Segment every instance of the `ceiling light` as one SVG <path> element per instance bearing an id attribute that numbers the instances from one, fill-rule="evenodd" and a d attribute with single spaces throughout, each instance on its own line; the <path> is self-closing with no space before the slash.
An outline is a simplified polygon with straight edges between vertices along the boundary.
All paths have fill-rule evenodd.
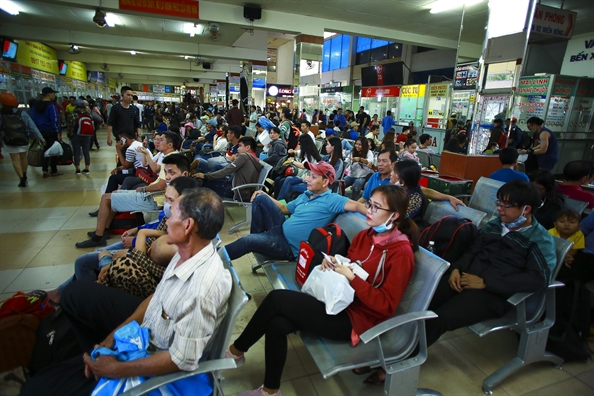
<path id="1" fill-rule="evenodd" d="M 484 0 L 438 0 L 433 3 L 429 4 L 430 9 L 431 7 L 430 13 L 434 14 L 446 11 L 463 6 L 468 6 L 476 4 L 481 2 Z"/>
<path id="2" fill-rule="evenodd" d="M 0 9 L 4 10 L 6 12 L 11 15 L 18 15 L 20 10 L 19 6 L 9 0 L 4 0 L 0 1 Z"/>
<path id="3" fill-rule="evenodd" d="M 115 22 L 119 20 L 119 19 L 116 15 L 111 13 L 107 13 L 104 19 L 104 20 L 108 27 L 114 27 L 117 23 Z"/>
<path id="4" fill-rule="evenodd" d="M 69 50 L 68 48 L 68 53 L 73 54 L 79 54 L 81 51 L 79 47 L 75 44 L 71 44 Z"/>
<path id="5" fill-rule="evenodd" d="M 136 51 L 132 51 L 134 50 L 130 51 L 129 51 L 131 55 L 136 55 Z"/>
<path id="6" fill-rule="evenodd" d="M 184 58 L 186 60 L 188 60 L 190 57 L 191 56 L 185 55 Z"/>
<path id="7" fill-rule="evenodd" d="M 324 32 L 324 39 L 330 38 L 331 37 L 337 34 L 338 33 L 330 32 Z"/>

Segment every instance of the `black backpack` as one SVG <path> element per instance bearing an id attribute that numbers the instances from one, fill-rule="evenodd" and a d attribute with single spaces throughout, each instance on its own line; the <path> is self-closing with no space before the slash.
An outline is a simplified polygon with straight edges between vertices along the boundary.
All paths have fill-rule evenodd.
<path id="1" fill-rule="evenodd" d="M 29 139 L 25 124 L 21 116 L 21 111 L 19 110 L 14 116 L 4 115 L 2 116 L 3 130 L 5 135 L 3 140 L 6 145 L 11 146 L 23 146 L 29 144 Z"/>
<path id="2" fill-rule="evenodd" d="M 443 216 L 442 219 L 432 224 L 421 233 L 419 245 L 425 248 L 429 246 L 430 241 L 434 241 L 434 254 L 451 263 L 456 262 L 473 243 L 478 232 L 477 227 L 469 219 L 457 217 L 453 215 Z"/>
<path id="3" fill-rule="evenodd" d="M 351 243 L 345 233 L 341 230 L 340 226 L 334 223 L 330 223 L 323 227 L 319 227 L 312 230 L 307 241 L 301 241 L 296 273 L 296 280 L 302 286 L 308 276 L 316 265 L 321 264 L 324 257 L 322 252 L 332 256 L 338 254 L 346 256 Z"/>

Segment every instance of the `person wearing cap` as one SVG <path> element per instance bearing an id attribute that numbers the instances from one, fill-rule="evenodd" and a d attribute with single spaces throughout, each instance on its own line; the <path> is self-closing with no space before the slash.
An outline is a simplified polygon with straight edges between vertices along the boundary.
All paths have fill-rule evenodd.
<path id="1" fill-rule="evenodd" d="M 79 99 L 75 101 L 75 108 L 72 113 L 70 120 L 68 129 L 70 134 L 70 140 L 73 146 L 74 164 L 76 169 L 75 174 L 82 174 L 80 173 L 89 174 L 90 159 L 91 135 L 82 135 L 78 133 L 78 118 L 82 115 L 86 115 L 92 119 L 90 112 L 87 109 L 87 105 L 84 100 Z M 81 172 L 80 165 L 81 158 L 80 154 L 82 148 L 85 163 L 85 167 Z"/>
<path id="2" fill-rule="evenodd" d="M 335 179 L 335 168 L 327 162 L 319 162 L 315 164 L 308 162 L 303 165 L 311 172 L 307 182 L 307 190 L 296 199 L 286 204 L 281 203 L 261 191 L 256 191 L 252 196 L 252 219 L 250 234 L 226 246 L 227 251 L 231 260 L 241 257 L 248 253 L 255 252 L 263 254 L 270 258 L 279 259 L 293 260 L 298 256 L 300 243 L 313 229 L 326 225 L 338 214 L 346 212 L 358 212 L 362 214 L 366 213 L 364 205 L 332 192 L 330 188 Z M 286 215 L 290 215 L 289 219 L 285 219 Z"/>
<path id="3" fill-rule="evenodd" d="M 45 145 L 43 137 L 29 115 L 25 112 L 18 110 L 18 101 L 15 95 L 9 92 L 0 93 L 0 103 L 2 106 L 0 109 L 0 144 L 10 156 L 13 167 L 20 180 L 18 187 L 27 187 L 27 176 L 26 174 L 28 166 L 27 154 L 29 147 L 27 139 L 33 137 L 38 139 Z M 12 127 L 21 124 L 27 136 L 21 136 L 26 144 L 20 145 L 7 144 L 6 139 L 6 128 L 9 123 Z"/>
<path id="4" fill-rule="evenodd" d="M 141 133 L 140 112 L 139 108 L 133 105 L 133 91 L 131 87 L 123 86 L 120 91 L 122 97 L 119 103 L 114 104 L 110 112 L 107 125 L 107 145 L 112 146 L 112 134 L 117 140 L 121 131 L 126 130 L 133 130 L 138 137 Z"/>
<path id="5" fill-rule="evenodd" d="M 523 139 L 523 132 L 517 125 L 517 118 L 513 116 L 511 120 L 507 119 L 506 124 L 508 133 L 507 142 L 507 147 L 518 148 L 521 143 Z M 509 121 L 511 121 L 511 126 L 509 125 Z"/>
<path id="6" fill-rule="evenodd" d="M 62 141 L 59 112 L 54 102 L 56 91 L 49 87 L 43 87 L 41 95 L 41 99 L 35 103 L 28 113 L 35 123 L 45 141 L 44 151 L 46 151 L 57 141 Z M 58 157 L 55 156 L 49 157 L 44 156 L 42 162 L 43 179 L 52 176 L 59 176 L 64 173 L 57 171 L 57 165 Z"/>
<path id="7" fill-rule="evenodd" d="M 349 135 L 349 139 L 352 140 L 356 140 L 359 136 L 359 131 L 358 133 L 359 125 L 357 122 L 352 122 L 348 125 L 350 126 Z"/>

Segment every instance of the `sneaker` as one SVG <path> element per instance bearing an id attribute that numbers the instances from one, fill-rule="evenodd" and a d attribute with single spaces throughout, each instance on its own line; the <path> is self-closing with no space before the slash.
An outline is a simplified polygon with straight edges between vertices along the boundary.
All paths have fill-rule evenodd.
<path id="1" fill-rule="evenodd" d="M 229 349 L 227 349 L 227 350 L 225 353 L 225 358 L 231 358 L 235 361 L 237 368 L 241 367 L 245 362 L 245 354 L 238 357 L 237 357 L 231 353 Z"/>
<path id="2" fill-rule="evenodd" d="M 27 186 L 27 182 L 25 181 L 27 181 L 26 177 L 22 177 L 21 179 L 20 177 L 20 184 L 19 182 L 18 187 L 25 187 Z"/>
<path id="3" fill-rule="evenodd" d="M 106 239 L 104 238 L 103 238 L 99 241 L 95 241 L 92 239 L 87 240 L 82 242 L 75 243 L 75 247 L 78 248 L 84 248 L 99 247 L 103 247 L 107 245 Z"/>
<path id="4" fill-rule="evenodd" d="M 263 385 L 258 388 L 259 389 L 244 391 L 239 393 L 235 396 L 282 396 L 280 390 L 279 390 L 273 395 L 268 394 L 268 393 L 263 390 Z"/>
<path id="5" fill-rule="evenodd" d="M 76 169 L 75 173 L 77 174 L 81 174 L 81 170 L 80 169 Z"/>
<path id="6" fill-rule="evenodd" d="M 89 174 L 90 173 L 89 169 L 83 169 L 82 172 L 84 174 Z"/>

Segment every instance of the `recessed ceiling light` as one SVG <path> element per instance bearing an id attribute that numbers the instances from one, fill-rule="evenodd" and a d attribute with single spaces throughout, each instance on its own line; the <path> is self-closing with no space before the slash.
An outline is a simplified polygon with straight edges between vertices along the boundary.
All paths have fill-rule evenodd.
<path id="1" fill-rule="evenodd" d="M 79 47 L 75 44 L 71 44 L 69 50 L 68 48 L 68 53 L 73 54 L 79 54 L 81 51 Z"/>
<path id="2" fill-rule="evenodd" d="M 107 13 L 104 19 L 108 27 L 113 27 L 116 25 L 116 21 L 120 20 L 119 19 L 116 15 L 111 13 Z"/>
<path id="3" fill-rule="evenodd" d="M 129 51 L 131 55 L 136 55 L 136 51 Z"/>
<path id="4" fill-rule="evenodd" d="M 4 10 L 6 12 L 11 15 L 18 15 L 20 10 L 19 6 L 17 5 L 13 2 L 9 0 L 4 0 L 0 1 L 0 9 Z"/>

